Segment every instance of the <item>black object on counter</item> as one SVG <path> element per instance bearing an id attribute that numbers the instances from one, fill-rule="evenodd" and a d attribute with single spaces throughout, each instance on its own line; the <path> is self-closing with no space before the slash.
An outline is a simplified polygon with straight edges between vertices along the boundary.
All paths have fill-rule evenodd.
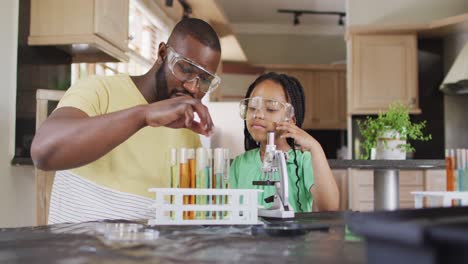
<path id="1" fill-rule="evenodd" d="M 309 224 L 305 225 L 297 223 L 282 223 L 280 224 L 272 224 L 252 226 L 251 230 L 253 235 L 262 235 L 264 234 L 272 236 L 292 236 L 303 235 L 311 231 L 329 231 L 329 225 L 319 224 Z"/>
<path id="2" fill-rule="evenodd" d="M 413 170 L 440 169 L 445 169 L 445 160 L 441 159 L 431 160 L 413 159 L 401 160 L 344 160 L 328 159 L 329 166 L 333 169 L 346 169 L 350 168 L 363 169 L 390 169 Z"/>
<path id="3" fill-rule="evenodd" d="M 468 263 L 468 207 L 456 207 L 452 208 L 436 208 L 358 213 L 347 213 L 346 221 L 351 231 L 365 238 L 367 246 L 367 257 L 368 263 L 394 264 L 399 263 L 448 263 Z"/>

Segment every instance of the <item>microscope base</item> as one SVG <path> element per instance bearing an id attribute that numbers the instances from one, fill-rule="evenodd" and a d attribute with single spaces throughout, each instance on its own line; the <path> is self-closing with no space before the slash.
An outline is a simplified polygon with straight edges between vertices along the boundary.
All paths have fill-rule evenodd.
<path id="1" fill-rule="evenodd" d="M 272 218 L 279 218 L 283 219 L 288 218 L 294 218 L 295 216 L 294 211 L 285 211 L 277 209 L 271 209 L 273 210 L 265 209 L 259 209 L 258 212 L 258 216 Z"/>

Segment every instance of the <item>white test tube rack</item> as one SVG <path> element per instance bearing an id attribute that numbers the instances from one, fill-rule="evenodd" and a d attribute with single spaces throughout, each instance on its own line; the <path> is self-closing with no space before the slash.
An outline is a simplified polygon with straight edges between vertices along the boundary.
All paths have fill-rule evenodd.
<path id="1" fill-rule="evenodd" d="M 415 207 L 416 209 L 424 207 L 424 198 L 426 198 L 429 207 L 436 207 L 440 206 L 445 207 L 452 207 L 452 201 L 460 201 L 461 206 L 468 206 L 468 192 L 464 192 L 452 191 L 448 192 L 438 191 L 415 191 L 410 193 L 414 196 Z M 440 200 L 442 200 L 442 204 L 440 204 Z"/>
<path id="2" fill-rule="evenodd" d="M 258 193 L 263 190 L 249 189 L 213 189 L 179 188 L 152 188 L 148 190 L 155 193 L 155 201 L 150 208 L 156 209 L 154 213 L 155 218 L 148 221 L 148 224 L 152 226 L 157 225 L 252 225 L 259 224 L 258 215 Z M 200 196 L 228 196 L 227 203 L 223 204 L 209 204 L 205 205 L 189 204 L 183 204 L 183 197 L 188 195 Z M 183 214 L 184 211 L 190 211 L 208 213 L 211 215 L 215 212 L 228 212 L 227 216 L 221 218 L 209 219 L 184 219 Z M 165 198 L 173 196 L 173 203 L 169 204 Z"/>

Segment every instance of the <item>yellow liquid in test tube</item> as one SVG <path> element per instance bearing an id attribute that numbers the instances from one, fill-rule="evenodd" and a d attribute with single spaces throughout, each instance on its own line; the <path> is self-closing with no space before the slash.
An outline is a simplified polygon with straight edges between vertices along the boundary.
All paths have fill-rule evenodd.
<path id="1" fill-rule="evenodd" d="M 189 172 L 189 176 L 190 180 L 189 184 L 189 188 L 195 188 L 196 186 L 196 173 L 195 154 L 194 149 L 189 149 L 188 152 Z M 189 198 L 189 204 L 195 204 L 195 197 L 194 195 L 190 195 Z M 189 211 L 189 219 L 194 219 L 195 217 L 195 215 L 193 211 Z"/>
<path id="2" fill-rule="evenodd" d="M 173 188 L 178 188 L 179 186 L 179 176 L 177 162 L 177 150 L 174 148 L 171 149 L 170 166 L 171 180 L 170 187 Z M 170 199 L 171 204 L 174 204 L 175 200 L 174 201 L 174 196 L 171 196 Z M 171 217 L 173 220 L 175 216 L 174 212 L 171 211 Z"/>

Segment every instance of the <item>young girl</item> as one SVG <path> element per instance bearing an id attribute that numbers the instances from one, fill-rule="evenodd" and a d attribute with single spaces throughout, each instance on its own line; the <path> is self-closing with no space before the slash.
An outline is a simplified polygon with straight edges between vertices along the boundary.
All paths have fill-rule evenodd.
<path id="1" fill-rule="evenodd" d="M 277 150 L 288 151 L 287 169 L 289 180 L 289 202 L 296 212 L 325 211 L 338 210 L 339 202 L 339 195 L 337 186 L 322 148 L 316 140 L 301 128 L 305 114 L 303 88 L 298 80 L 291 76 L 271 72 L 258 77 L 249 87 L 245 99 L 241 101 L 240 106 L 241 116 L 244 120 L 244 144 L 246 152 L 236 157 L 231 166 L 230 173 L 230 188 L 250 189 L 254 188 L 265 190 L 259 194 L 259 204 L 267 208 L 272 205 L 264 202 L 264 198 L 271 196 L 275 193 L 275 186 L 262 186 L 252 185 L 253 181 L 262 180 L 262 173 L 261 168 L 267 142 L 267 131 L 275 131 L 275 143 Z"/>

